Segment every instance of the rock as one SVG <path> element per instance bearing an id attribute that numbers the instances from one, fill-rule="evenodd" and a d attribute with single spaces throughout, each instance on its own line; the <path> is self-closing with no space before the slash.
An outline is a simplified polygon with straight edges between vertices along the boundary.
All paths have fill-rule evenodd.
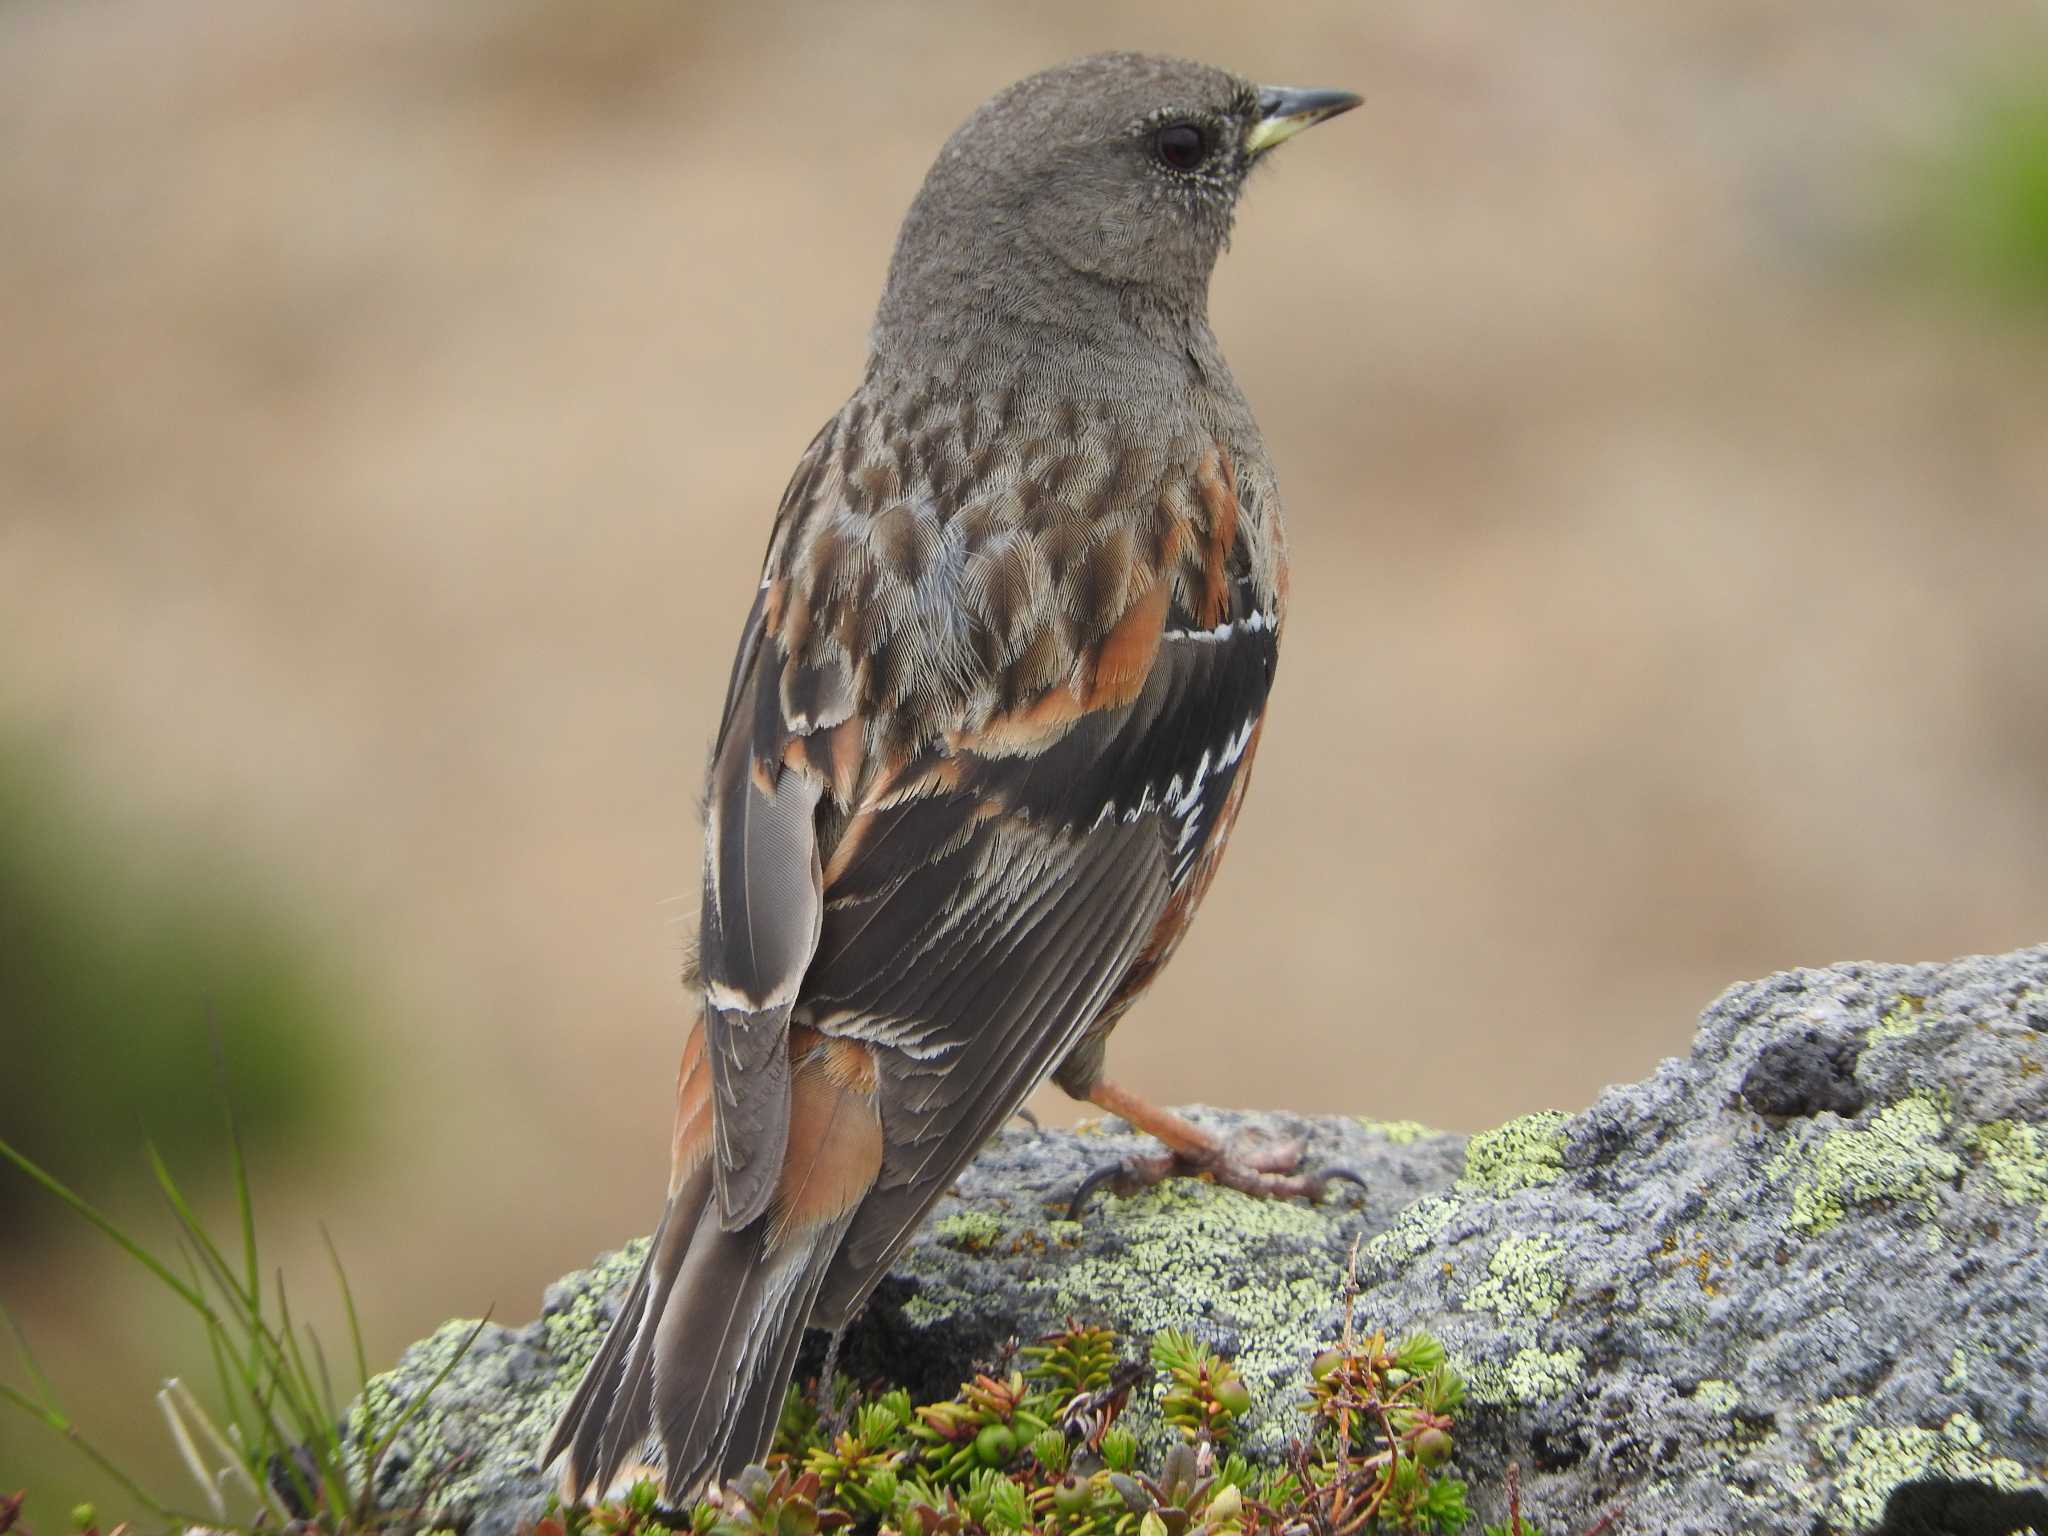
<path id="1" fill-rule="evenodd" d="M 1005 1129 L 942 1204 L 847 1341 L 843 1364 L 936 1398 L 1013 1337 L 1030 1339 L 1072 1315 L 1134 1339 L 1172 1324 L 1232 1355 L 1255 1393 L 1248 1447 L 1271 1458 L 1299 1428 L 1300 1376 L 1312 1350 L 1334 1334 L 1354 1243 L 1359 1325 L 1436 1333 L 1472 1385 L 1455 1443 L 1476 1511 L 1497 1521 L 1507 1462 L 1522 1464 L 1524 1513 L 1558 1536 L 1618 1508 L 1626 1530 L 1689 1533 L 1950 1530 L 1929 1509 L 2033 1509 L 2048 1477 L 2048 1034 L 2048 947 L 1936 966 L 1844 965 L 1735 986 L 1704 1014 L 1691 1054 L 1571 1115 L 1538 1112 L 1467 1140 L 1405 1123 L 1193 1111 L 1206 1124 L 1238 1134 L 1306 1137 L 1312 1163 L 1348 1163 L 1369 1181 L 1363 1202 L 1343 1186 L 1326 1206 L 1258 1202 L 1210 1185 L 1181 1182 L 1127 1199 L 1100 1197 L 1080 1223 L 1065 1220 L 1065 1201 L 1085 1176 L 1143 1143 L 1115 1124 L 1070 1133 Z M 520 1330 L 490 1327 L 407 1427 L 377 1476 L 386 1507 L 427 1506 L 436 1521 L 505 1536 L 540 1510 L 547 1484 L 532 1456 L 640 1255 L 637 1244 L 550 1289 L 540 1320 Z M 468 1329 L 451 1323 L 372 1385 L 365 1401 L 382 1416 L 426 1386 Z"/>

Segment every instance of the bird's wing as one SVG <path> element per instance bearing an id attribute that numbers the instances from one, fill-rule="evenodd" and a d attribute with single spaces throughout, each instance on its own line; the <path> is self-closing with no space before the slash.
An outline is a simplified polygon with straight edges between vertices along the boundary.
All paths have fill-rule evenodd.
<path id="1" fill-rule="evenodd" d="M 1161 468 L 1108 457 L 1100 504 L 1033 516 L 1028 479 L 1005 513 L 971 502 L 861 498 L 873 484 L 827 430 L 791 483 L 737 665 L 710 783 L 702 956 L 720 1218 L 732 1231 L 775 1202 L 789 1146 L 804 1134 L 791 1124 L 792 1021 L 864 1049 L 883 1132 L 882 1164 L 850 1227 L 840 1263 L 863 1277 L 886 1260 L 972 1153 L 1058 1061 L 1191 908 L 1188 888 L 1239 781 L 1277 658 L 1276 616 L 1260 597 L 1227 457 L 1213 450 Z"/>
<path id="2" fill-rule="evenodd" d="M 791 1009 L 821 932 L 822 898 L 817 811 L 826 783 L 803 759 L 801 743 L 809 734 L 828 734 L 854 714 L 851 670 L 844 657 L 792 658 L 784 580 L 775 573 L 788 555 L 794 513 L 805 507 L 833 428 L 829 427 L 811 444 L 782 502 L 762 581 L 742 632 L 719 728 L 706 794 L 705 867 L 698 956 L 712 1097 L 713 1182 L 721 1225 L 732 1232 L 761 1215 L 775 1194 L 788 1144 L 792 1089 L 788 1042 Z"/>
<path id="3" fill-rule="evenodd" d="M 828 1321 L 855 1306 L 974 1152 L 1069 1051 L 1149 954 L 1186 924 L 1181 903 L 1240 783 L 1273 673 L 1277 637 L 1262 615 L 1200 631 L 1167 624 L 1165 605 L 1142 601 L 1131 610 L 1149 653 L 1133 687 L 1090 701 L 1045 731 L 1012 716 L 960 741 L 900 798 L 855 818 L 826 870 L 823 933 L 798 1005 L 827 1034 L 849 1035 L 876 1046 L 884 1152 L 879 1176 L 851 1223 L 819 1304 Z M 1097 651 L 1100 664 L 1127 636 L 1113 634 Z"/>

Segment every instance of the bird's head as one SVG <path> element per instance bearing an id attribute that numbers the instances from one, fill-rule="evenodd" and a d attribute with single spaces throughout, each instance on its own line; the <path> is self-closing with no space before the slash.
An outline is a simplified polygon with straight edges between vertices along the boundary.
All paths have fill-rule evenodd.
<path id="1" fill-rule="evenodd" d="M 984 103 L 950 138 L 927 176 L 899 238 L 882 316 L 939 302 L 1034 303 L 1050 288 L 1134 290 L 1198 314 L 1205 308 L 1209 277 L 1230 233 L 1235 206 L 1251 169 L 1297 132 L 1360 104 L 1348 91 L 1261 86 L 1203 64 L 1137 53 L 1112 53 L 1081 59 L 1026 78 Z"/>

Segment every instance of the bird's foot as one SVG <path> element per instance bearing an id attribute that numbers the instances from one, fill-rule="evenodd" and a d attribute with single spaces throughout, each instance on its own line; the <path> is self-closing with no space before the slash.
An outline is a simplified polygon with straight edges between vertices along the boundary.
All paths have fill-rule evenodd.
<path id="1" fill-rule="evenodd" d="M 1223 1143 L 1203 1135 L 1204 1145 L 1178 1147 L 1169 1145 L 1156 1154 L 1132 1156 L 1096 1172 L 1084 1181 L 1069 1204 L 1069 1219 L 1079 1220 L 1092 1196 L 1103 1190 L 1126 1196 L 1175 1178 L 1200 1178 L 1260 1198 L 1322 1200 L 1331 1182 L 1342 1181 L 1364 1187 L 1364 1178 L 1354 1170 L 1336 1165 L 1303 1171 L 1304 1145 L 1298 1138 L 1275 1142 L 1244 1135 Z"/>

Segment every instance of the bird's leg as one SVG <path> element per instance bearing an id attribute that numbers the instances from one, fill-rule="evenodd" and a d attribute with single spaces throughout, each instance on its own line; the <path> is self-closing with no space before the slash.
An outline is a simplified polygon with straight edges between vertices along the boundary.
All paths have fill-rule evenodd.
<path id="1" fill-rule="evenodd" d="M 1203 1177 L 1251 1195 L 1272 1198 L 1306 1197 L 1319 1200 L 1333 1178 L 1364 1185 L 1363 1179 L 1351 1170 L 1333 1167 L 1304 1173 L 1300 1167 L 1306 1146 L 1297 1139 L 1273 1142 L 1241 1137 L 1224 1142 L 1174 1111 L 1156 1105 L 1100 1078 L 1087 1089 L 1088 1101 L 1165 1144 L 1162 1154 L 1133 1157 L 1091 1176 L 1074 1196 L 1069 1213 L 1077 1219 L 1092 1194 L 1105 1187 L 1124 1194 L 1177 1177 Z"/>

